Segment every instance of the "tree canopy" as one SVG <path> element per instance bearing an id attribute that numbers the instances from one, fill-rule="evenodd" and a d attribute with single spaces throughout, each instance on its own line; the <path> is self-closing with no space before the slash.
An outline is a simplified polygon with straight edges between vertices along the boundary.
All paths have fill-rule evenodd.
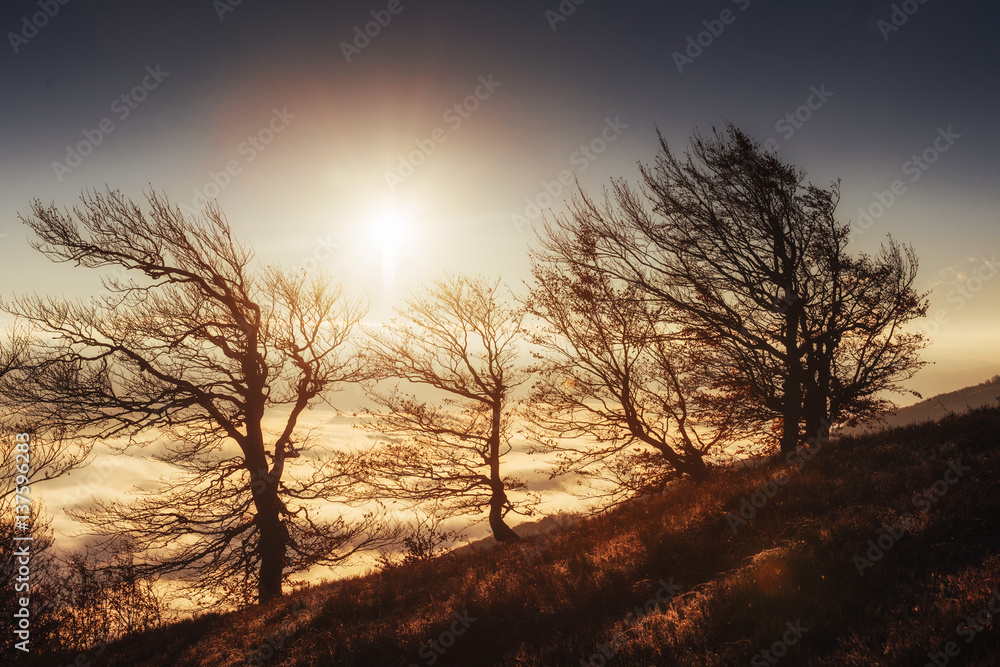
<path id="1" fill-rule="evenodd" d="M 870 418 L 887 405 L 882 393 L 903 390 L 900 384 L 922 366 L 917 353 L 926 344 L 922 335 L 906 333 L 905 325 L 926 313 L 927 298 L 913 289 L 917 266 L 915 253 L 890 239 L 877 256 L 847 253 L 848 226 L 835 220 L 840 186 L 821 188 L 806 182 L 804 172 L 771 154 L 731 124 L 724 133 L 694 137 L 689 151 L 676 155 L 660 134 L 660 151 L 652 165 L 641 165 L 641 184 L 636 188 L 619 178 L 600 202 L 581 190 L 566 213 L 547 220 L 541 236 L 542 253 L 578 273 L 593 272 L 631 287 L 643 300 L 662 305 L 682 337 L 711 352 L 702 358 L 717 367 L 706 375 L 713 379 L 715 389 L 756 412 L 760 426 L 777 425 L 783 452 L 793 450 L 803 439 L 803 420 L 808 430 L 835 419 L 856 421 Z"/>
<path id="2" fill-rule="evenodd" d="M 118 440 L 120 453 L 153 443 L 154 458 L 172 467 L 173 473 L 140 491 L 136 500 L 102 502 L 75 515 L 108 540 L 127 537 L 146 558 L 139 570 L 187 577 L 200 591 L 253 590 L 261 602 L 280 595 L 284 579 L 318 564 L 336 564 L 358 549 L 381 539 L 380 526 L 371 515 L 353 524 L 322 511 L 315 501 L 335 500 L 345 480 L 299 424 L 303 411 L 327 399 L 329 391 L 365 376 L 348 338 L 365 311 L 364 303 L 350 300 L 329 279 L 254 266 L 252 250 L 236 238 L 218 206 L 210 206 L 200 220 L 188 217 L 157 193 L 148 194 L 146 210 L 114 191 L 84 196 L 71 213 L 34 201 L 31 215 L 21 218 L 38 237 L 32 245 L 51 259 L 88 268 L 119 267 L 133 278 L 105 278 L 103 297 L 74 302 L 58 297 L 25 296 L 2 305 L 33 328 L 30 370 L 6 399 L 36 424 L 92 442 Z"/>

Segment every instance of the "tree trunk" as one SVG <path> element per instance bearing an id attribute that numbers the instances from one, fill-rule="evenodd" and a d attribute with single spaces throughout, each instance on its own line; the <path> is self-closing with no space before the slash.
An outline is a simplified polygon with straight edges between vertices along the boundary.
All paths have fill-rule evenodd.
<path id="1" fill-rule="evenodd" d="M 808 403 L 804 412 L 804 425 L 805 431 L 804 436 L 806 439 L 817 438 L 825 431 L 824 425 L 829 423 L 828 416 L 824 405 L 814 400 Z"/>
<path id="2" fill-rule="evenodd" d="M 681 463 L 675 466 L 678 472 L 685 474 L 695 481 L 703 481 L 709 478 L 709 470 L 705 463 L 703 458 L 699 455 L 691 455 L 683 458 Z"/>
<path id="3" fill-rule="evenodd" d="M 518 541 L 520 538 L 505 522 L 503 518 L 503 508 L 507 501 L 505 492 L 502 483 L 498 485 L 494 483 L 492 496 L 490 502 L 489 522 L 494 538 L 500 543 Z"/>
<path id="4" fill-rule="evenodd" d="M 825 403 L 825 398 L 821 394 L 821 390 L 814 381 L 810 381 L 804 393 L 803 402 L 803 411 L 802 416 L 804 424 L 804 438 L 815 437 L 817 431 L 820 429 L 822 421 L 826 416 Z"/>
<path id="5" fill-rule="evenodd" d="M 287 530 L 281 521 L 277 493 L 277 481 L 268 481 L 257 486 L 254 492 L 254 502 L 257 513 L 256 520 L 259 539 L 258 547 L 260 562 L 258 581 L 258 604 L 264 604 L 282 596 L 282 582 L 285 563 L 285 554 L 288 538 Z"/>
<path id="6" fill-rule="evenodd" d="M 492 493 L 490 503 L 489 523 L 495 539 L 501 543 L 516 541 L 521 538 L 504 522 L 503 515 L 507 499 L 502 478 L 500 472 L 500 450 L 502 395 L 495 396 L 493 405 L 490 443 L 490 484 Z"/>
<path id="7" fill-rule="evenodd" d="M 797 303 L 792 303 L 789 308 L 785 325 L 785 333 L 786 375 L 783 388 L 784 402 L 782 425 L 781 451 L 783 455 L 796 450 L 799 444 L 799 422 L 801 414 L 803 373 L 798 340 L 799 311 L 801 306 Z"/>
<path id="8" fill-rule="evenodd" d="M 709 470 L 705 463 L 703 454 L 694 448 L 683 427 L 679 427 L 685 442 L 684 453 L 679 453 L 650 435 L 641 425 L 638 421 L 633 419 L 629 424 L 630 432 L 641 441 L 656 449 L 670 466 L 679 473 L 687 475 L 694 481 L 703 481 L 709 478 Z"/>
<path id="9" fill-rule="evenodd" d="M 830 411 L 828 407 L 831 403 L 831 374 L 832 352 L 825 346 L 820 344 L 810 356 L 808 363 L 808 371 L 809 379 L 808 388 L 805 394 L 803 415 L 805 431 L 804 435 L 805 439 L 820 438 L 830 423 Z"/>

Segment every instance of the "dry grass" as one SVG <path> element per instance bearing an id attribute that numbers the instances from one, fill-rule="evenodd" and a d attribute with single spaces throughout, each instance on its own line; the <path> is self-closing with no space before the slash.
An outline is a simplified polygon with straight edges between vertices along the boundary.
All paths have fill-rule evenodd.
<path id="1" fill-rule="evenodd" d="M 1000 410 L 982 409 L 944 421 L 831 442 L 783 486 L 735 536 L 725 520 L 756 487 L 789 466 L 777 463 L 757 469 L 722 472 L 709 482 L 676 487 L 662 497 L 635 504 L 573 526 L 529 560 L 517 545 L 482 552 L 451 555 L 342 582 L 338 590 L 319 587 L 297 593 L 268 608 L 200 618 L 114 644 L 94 665 L 238 665 L 270 635 L 284 629 L 291 633 L 265 665 L 430 665 L 425 643 L 440 636 L 464 612 L 477 619 L 433 665 L 578 665 L 610 641 L 617 648 L 607 665 L 743 665 L 780 638 L 789 621 L 810 629 L 780 662 L 789 665 L 922 665 L 948 641 L 957 641 L 962 654 L 950 664 L 988 665 L 1000 651 L 996 628 L 984 629 L 969 643 L 955 633 L 957 624 L 986 605 L 992 586 L 1000 586 Z M 952 458 L 972 468 L 876 563 L 860 576 L 852 559 L 906 512 L 917 514 L 912 495 L 940 480 Z M 658 592 L 661 580 L 672 581 L 683 591 L 667 605 L 631 616 Z M 293 605 L 312 595 L 315 609 L 292 614 Z"/>

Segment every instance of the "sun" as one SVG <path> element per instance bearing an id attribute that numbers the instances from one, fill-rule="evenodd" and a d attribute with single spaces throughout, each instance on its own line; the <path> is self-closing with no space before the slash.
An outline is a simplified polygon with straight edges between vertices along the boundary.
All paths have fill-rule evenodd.
<path id="1" fill-rule="evenodd" d="M 394 252 L 406 241 L 410 231 L 410 219 L 408 215 L 399 205 L 389 201 L 375 214 L 369 228 L 369 239 L 373 244 L 384 252 Z"/>
<path id="2" fill-rule="evenodd" d="M 411 240 L 412 232 L 412 219 L 408 212 L 395 202 L 387 202 L 373 216 L 368 229 L 369 242 L 381 253 L 382 272 L 383 280 L 387 286 L 391 286 L 395 279 L 399 250 Z"/>

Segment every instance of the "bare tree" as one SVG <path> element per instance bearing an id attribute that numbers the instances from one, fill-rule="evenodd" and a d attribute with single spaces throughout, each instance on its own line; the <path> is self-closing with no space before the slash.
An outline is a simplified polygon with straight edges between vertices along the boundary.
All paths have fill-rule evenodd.
<path id="1" fill-rule="evenodd" d="M 666 483 L 685 475 L 700 481 L 708 477 L 707 459 L 738 438 L 739 421 L 733 413 L 716 410 L 704 391 L 710 382 L 700 366 L 698 351 L 692 342 L 677 339 L 662 305 L 646 301 L 635 287 L 614 287 L 607 275 L 568 266 L 554 255 L 541 262 L 537 253 L 533 269 L 535 284 L 525 304 L 528 312 L 539 318 L 540 326 L 530 329 L 532 342 L 540 348 L 538 374 L 525 415 L 541 451 L 557 453 L 559 458 L 554 474 L 575 473 L 614 481 L 609 493 L 613 503 L 634 495 L 661 491 Z"/>
<path id="2" fill-rule="evenodd" d="M 281 595 L 284 578 L 318 564 L 333 565 L 380 538 L 374 517 L 354 523 L 316 516 L 315 502 L 334 498 L 344 480 L 320 447 L 309 442 L 300 421 L 304 411 L 320 402 L 332 389 L 365 376 L 358 360 L 349 352 L 348 337 L 366 309 L 324 278 L 312 279 L 273 268 L 253 269 L 251 248 L 236 240 L 220 208 L 210 205 L 202 219 L 190 219 L 159 194 L 148 194 L 148 212 L 113 190 L 105 193 L 85 194 L 71 213 L 33 201 L 32 215 L 21 218 L 38 236 L 33 245 L 52 260 L 94 268 L 119 266 L 136 279 L 105 278 L 105 295 L 85 302 L 28 295 L 2 306 L 36 327 L 32 370 L 7 398 L 35 422 L 91 441 L 121 439 L 114 451 L 124 454 L 144 445 L 155 445 L 155 458 L 172 467 L 174 473 L 141 490 L 134 502 L 102 502 L 75 515 L 108 540 L 128 538 L 147 559 L 138 566 L 141 574 L 179 574 L 203 593 L 221 590 L 237 581 L 254 588 L 261 603 Z"/>
<path id="3" fill-rule="evenodd" d="M 67 560 L 62 582 L 60 634 L 64 645 L 77 648 L 89 645 L 98 640 L 106 642 L 157 628 L 165 621 L 167 611 L 163 592 L 157 588 L 156 576 L 144 576 L 135 562 L 135 546 L 124 540 L 112 544 L 103 552 L 85 551 L 71 555 Z"/>
<path id="4" fill-rule="evenodd" d="M 525 374 L 517 368 L 520 310 L 502 302 L 500 282 L 459 276 L 436 281 L 426 290 L 410 297 L 396 319 L 380 330 L 370 331 L 367 357 L 373 373 L 382 380 L 394 379 L 398 381 L 387 389 L 384 383 L 368 386 L 368 395 L 379 409 L 365 411 L 364 428 L 386 437 L 360 457 L 357 474 L 363 482 L 361 499 L 400 499 L 415 505 L 436 503 L 439 510 L 449 516 L 480 514 L 486 508 L 493 536 L 501 542 L 519 539 L 503 519 L 510 511 L 525 512 L 511 501 L 506 492 L 525 488 L 522 480 L 501 473 L 501 459 L 511 451 L 512 391 L 525 380 Z M 404 393 L 400 380 L 422 395 Z"/>
<path id="5" fill-rule="evenodd" d="M 392 567 L 431 560 L 443 553 L 463 536 L 463 531 L 444 528 L 446 517 L 432 505 L 427 511 L 415 510 L 413 520 L 401 528 L 401 548 L 389 548 L 381 549 L 377 562 L 384 567 Z"/>
<path id="6" fill-rule="evenodd" d="M 672 320 L 687 337 L 716 351 L 705 359 L 714 366 L 715 390 L 743 401 L 762 425 L 778 423 L 782 451 L 795 450 L 802 438 L 803 405 L 809 390 L 811 424 L 819 414 L 830 416 L 847 404 L 857 413 L 873 410 L 878 402 L 865 402 L 874 392 L 894 388 L 920 366 L 915 354 L 924 344 L 920 336 L 906 336 L 899 326 L 925 312 L 926 301 L 912 290 L 911 268 L 916 269 L 911 250 L 901 264 L 894 246 L 878 257 L 849 260 L 844 249 L 845 228 L 833 219 L 840 194 L 837 185 L 825 190 L 806 183 L 803 171 L 783 163 L 731 124 L 726 135 L 695 136 L 690 151 L 677 157 L 660 135 L 660 152 L 652 166 L 641 166 L 642 186 L 638 191 L 619 179 L 600 205 L 581 191 L 568 214 L 547 222 L 542 242 L 547 253 L 561 257 L 567 264 L 600 272 L 634 287 L 647 298 L 669 307 Z M 899 276 L 892 289 L 863 294 L 852 287 L 880 276 Z M 875 297 L 882 315 L 859 326 L 860 313 Z M 867 338 L 885 343 L 883 353 L 861 353 L 855 345 Z"/>

